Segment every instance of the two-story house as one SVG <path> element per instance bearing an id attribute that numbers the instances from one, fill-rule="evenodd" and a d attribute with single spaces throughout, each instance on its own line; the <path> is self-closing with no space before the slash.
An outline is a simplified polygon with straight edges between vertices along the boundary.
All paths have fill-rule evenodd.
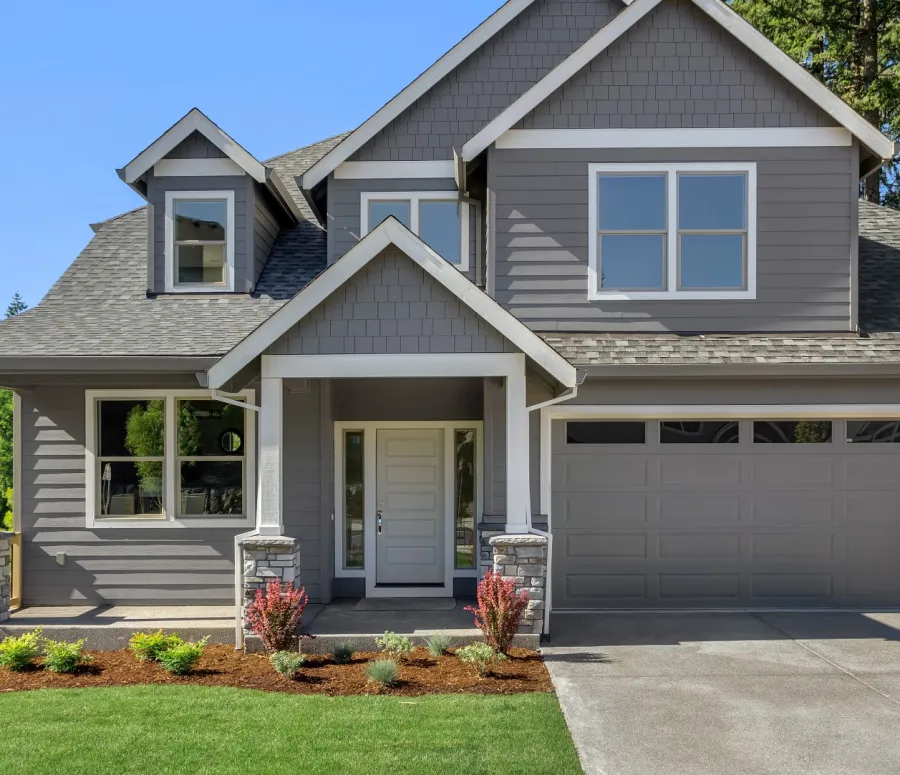
<path id="1" fill-rule="evenodd" d="M 511 0 L 356 130 L 266 161 L 258 160 L 198 110 L 191 111 L 118 172 L 147 205 L 94 226 L 95 237 L 37 307 L 0 325 L 0 383 L 17 392 L 15 517 L 23 538 L 24 604 L 113 603 L 208 604 L 235 600 L 236 538 L 246 534 L 293 541 L 293 575 L 317 602 L 339 597 L 470 596 L 482 569 L 484 536 L 499 532 L 552 535 L 547 609 L 898 606 L 900 590 L 900 213 L 859 201 L 859 182 L 895 155 L 895 145 L 719 0 Z"/>

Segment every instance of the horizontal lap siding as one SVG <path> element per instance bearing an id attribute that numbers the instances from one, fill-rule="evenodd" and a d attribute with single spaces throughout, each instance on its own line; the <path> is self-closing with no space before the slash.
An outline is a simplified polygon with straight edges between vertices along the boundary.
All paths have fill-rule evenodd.
<path id="1" fill-rule="evenodd" d="M 689 0 L 667 0 L 633 27 L 516 126 L 522 129 L 567 129 L 733 127 L 801 127 L 836 126 L 836 122 Z"/>
<path id="2" fill-rule="evenodd" d="M 266 203 L 266 197 L 261 188 L 254 186 L 253 196 L 254 208 L 254 234 L 252 270 L 253 274 L 247 278 L 251 286 L 255 285 L 262 272 L 280 229 L 277 220 Z"/>
<path id="3" fill-rule="evenodd" d="M 337 354 L 519 352 L 513 345 L 408 257 L 392 246 L 384 251 L 345 283 L 322 304 L 270 347 L 269 354 Z"/>
<path id="4" fill-rule="evenodd" d="M 49 605 L 73 603 L 196 604 L 230 604 L 234 598 L 234 537 L 241 529 L 89 529 L 85 527 L 85 399 L 83 386 L 37 387 L 22 394 L 23 471 L 22 476 L 23 583 L 24 601 L 26 605 Z M 161 385 L 193 388 L 192 379 Z M 65 557 L 62 566 L 56 560 L 61 552 Z M 103 388 L 125 386 L 106 384 Z"/>
<path id="5" fill-rule="evenodd" d="M 620 0 L 537 0 L 533 4 L 456 68 L 358 151 L 352 159 L 366 161 L 426 160 L 448 160 L 453 158 L 452 148 L 462 145 L 602 27 L 622 8 Z"/>
<path id="6" fill-rule="evenodd" d="M 560 150 L 490 150 L 489 185 L 496 199 L 496 298 L 519 318 L 537 330 L 725 332 L 750 331 L 847 331 L 850 325 L 852 215 L 856 204 L 851 170 L 855 148 L 839 148 Z M 608 302 L 587 300 L 588 234 L 588 164 L 595 162 L 716 162 L 756 161 L 758 174 L 757 261 L 757 299 L 727 302 L 704 301 Z"/>

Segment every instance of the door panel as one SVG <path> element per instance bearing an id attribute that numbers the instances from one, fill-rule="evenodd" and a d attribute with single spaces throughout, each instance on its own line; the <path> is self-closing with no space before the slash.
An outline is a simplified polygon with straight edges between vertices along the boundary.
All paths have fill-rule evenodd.
<path id="1" fill-rule="evenodd" d="M 445 567 L 444 464 L 444 431 L 440 429 L 417 430 L 377 430 L 377 483 L 376 500 L 381 513 L 381 531 L 376 533 L 376 584 L 443 584 Z"/>

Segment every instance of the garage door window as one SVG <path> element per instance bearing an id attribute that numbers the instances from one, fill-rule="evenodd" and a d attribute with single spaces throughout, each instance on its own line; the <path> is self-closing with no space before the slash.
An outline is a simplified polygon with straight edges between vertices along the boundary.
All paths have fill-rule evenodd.
<path id="1" fill-rule="evenodd" d="M 665 421 L 660 424 L 660 440 L 662 444 L 708 444 L 739 443 L 739 423 L 735 421 Z"/>
<path id="2" fill-rule="evenodd" d="M 826 444 L 832 442 L 832 421 L 824 421 L 804 420 L 802 421 L 755 421 L 753 425 L 754 443 L 796 444 Z"/>
<path id="3" fill-rule="evenodd" d="M 642 444 L 646 443 L 646 422 L 615 422 L 599 421 L 597 422 L 567 422 L 567 443 L 581 445 L 603 445 Z"/>
<path id="4" fill-rule="evenodd" d="M 875 420 L 871 421 L 847 421 L 847 443 L 900 443 L 900 420 Z"/>

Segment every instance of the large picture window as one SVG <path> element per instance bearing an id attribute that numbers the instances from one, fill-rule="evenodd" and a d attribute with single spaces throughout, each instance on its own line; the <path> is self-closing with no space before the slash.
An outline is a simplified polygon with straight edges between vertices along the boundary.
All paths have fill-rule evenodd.
<path id="1" fill-rule="evenodd" d="M 151 523 L 163 526 L 192 520 L 207 526 L 236 526 L 253 523 L 252 498 L 244 495 L 254 491 L 254 425 L 243 407 L 211 399 L 206 391 L 179 392 L 151 391 L 146 395 L 129 395 L 124 391 L 93 391 L 87 393 L 87 432 L 86 459 L 88 476 L 86 508 L 90 525 Z M 248 401 L 252 393 L 241 397 Z"/>
<path id="2" fill-rule="evenodd" d="M 594 300 L 711 299 L 756 298 L 756 269 L 756 169 L 753 163 L 701 164 L 590 164 L 589 215 L 590 227 L 589 270 L 589 297 Z"/>

